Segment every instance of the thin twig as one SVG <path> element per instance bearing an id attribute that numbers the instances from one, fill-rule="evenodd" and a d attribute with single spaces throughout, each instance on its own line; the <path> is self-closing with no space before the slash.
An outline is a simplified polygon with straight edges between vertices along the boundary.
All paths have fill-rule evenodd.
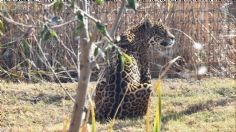
<path id="1" fill-rule="evenodd" d="M 40 26 L 31 25 L 28 25 L 14 21 L 15 20 L 5 17 L 0 11 L 0 16 L 6 20 L 8 22 L 15 25 L 19 25 L 25 27 L 32 28 L 36 28 Z"/>
<path id="2" fill-rule="evenodd" d="M 25 27 L 32 28 L 41 28 L 41 26 L 37 25 L 31 25 L 27 24 L 27 25 L 23 23 L 18 22 L 10 18 L 6 17 L 1 13 L 0 12 L 0 16 L 5 19 L 8 23 L 12 23 L 11 24 Z M 51 26 L 51 28 L 59 28 L 66 25 L 74 22 L 78 20 L 77 19 L 73 19 L 68 21 L 57 25 Z"/>
<path id="3" fill-rule="evenodd" d="M 177 57 L 173 59 L 163 66 L 164 67 L 160 70 L 159 77 L 161 79 L 163 77 L 170 68 L 172 65 L 174 63 L 179 59 L 182 57 L 178 56 Z"/>
<path id="4" fill-rule="evenodd" d="M 81 9 L 76 5 L 75 6 L 75 10 L 80 12 L 87 17 L 95 22 L 100 22 L 100 21 L 86 12 Z"/>
<path id="5" fill-rule="evenodd" d="M 121 15 L 122 16 L 124 11 L 126 7 L 125 8 L 126 2 L 126 0 L 122 0 L 121 6 L 119 11 L 118 16 L 117 16 L 113 26 L 112 27 L 111 33 L 110 34 L 113 39 L 116 32 L 121 19 Z"/>
<path id="6" fill-rule="evenodd" d="M 51 26 L 51 28 L 58 28 L 66 25 L 74 22 L 78 20 L 77 19 L 73 19 L 68 21 L 57 25 Z"/>
<path id="7" fill-rule="evenodd" d="M 50 69 L 57 80 L 58 80 L 59 84 L 64 91 L 70 98 L 73 102 L 75 102 L 74 98 L 72 96 L 62 84 L 60 80 L 54 70 L 48 62 L 48 60 L 46 56 L 45 55 L 45 54 L 42 49 L 39 42 L 38 41 L 35 35 L 33 35 L 34 40 L 35 40 L 37 45 L 39 49 L 42 54 L 45 61 L 45 65 L 47 65 Z"/>
<path id="8" fill-rule="evenodd" d="M 194 43 L 196 43 L 192 38 L 192 37 L 188 35 L 188 34 L 183 31 L 180 30 L 176 28 L 170 28 L 170 29 L 181 32 L 182 33 Z"/>
<path id="9" fill-rule="evenodd" d="M 208 30 L 206 26 L 199 21 L 199 19 L 197 19 L 197 21 L 200 25 L 201 23 L 201 26 L 205 29 L 208 34 L 210 34 L 211 37 L 218 43 L 219 43 L 219 40 Z"/>

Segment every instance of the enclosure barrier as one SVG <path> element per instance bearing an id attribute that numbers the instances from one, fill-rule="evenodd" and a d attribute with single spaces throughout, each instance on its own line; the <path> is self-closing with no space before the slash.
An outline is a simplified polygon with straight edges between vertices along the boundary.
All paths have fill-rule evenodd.
<path id="1" fill-rule="evenodd" d="M 138 23 L 144 18 L 148 18 L 155 21 L 161 18 L 164 23 L 169 27 L 171 32 L 176 36 L 176 45 L 170 49 L 165 49 L 158 47 L 151 48 L 152 74 L 156 75 L 162 66 L 174 57 L 179 56 L 184 57 L 169 72 L 170 77 L 176 76 L 186 78 L 197 75 L 198 71 L 202 67 L 206 67 L 208 77 L 209 76 L 235 77 L 236 71 L 236 25 L 235 12 L 236 2 L 231 0 L 218 1 L 214 0 L 213 1 L 179 0 L 143 0 L 139 2 L 139 9 L 135 12 L 127 10 L 122 18 L 116 35 L 123 33 L 126 29 L 130 28 Z M 43 70 L 47 70 L 47 66 L 42 63 L 41 55 L 34 39 L 30 36 L 24 37 L 25 32 L 30 29 L 6 22 L 1 16 L 0 18 L 4 23 L 4 33 L 0 38 L 0 60 L 1 72 L 5 71 L 20 71 L 27 72 L 31 69 Z M 35 24 L 39 25 L 50 20 L 54 16 L 58 16 L 65 22 L 70 20 L 74 17 L 71 9 L 67 8 L 62 12 L 56 13 L 44 6 L 53 2 L 48 0 L 32 1 L 27 2 L 5 1 L 0 3 L 0 9 L 1 13 L 9 14 L 16 22 L 33 25 Z M 59 42 L 54 39 L 42 43 L 42 48 L 46 56 L 53 68 L 67 70 L 76 68 L 75 62 L 76 58 L 71 55 L 63 46 L 62 43 L 75 53 L 77 54 L 78 44 L 75 40 L 75 35 L 74 30 L 78 23 L 74 22 L 55 29 L 63 43 Z M 89 3 L 89 12 L 94 16 L 106 24 L 108 29 L 111 30 L 112 25 L 120 7 L 121 0 L 106 1 L 103 5 L 97 5 L 91 1 Z M 41 31 L 35 30 L 39 38 Z M 29 60 L 33 65 L 29 66 Z M 26 46 L 26 41 L 29 46 Z M 69 1 L 63 1 L 66 3 Z"/>

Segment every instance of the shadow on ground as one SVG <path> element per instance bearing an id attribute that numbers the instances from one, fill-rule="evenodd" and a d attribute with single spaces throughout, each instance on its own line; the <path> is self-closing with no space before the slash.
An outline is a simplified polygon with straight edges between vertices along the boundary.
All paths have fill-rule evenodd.
<path id="1" fill-rule="evenodd" d="M 235 98 L 224 98 L 226 99 L 215 100 L 217 101 L 210 100 L 206 101 L 208 102 L 195 104 L 189 107 L 185 110 L 178 113 L 174 113 L 166 115 L 167 116 L 162 117 L 162 120 L 163 126 L 169 121 L 174 119 L 176 120 L 181 118 L 181 117 L 202 111 L 207 110 L 211 111 L 214 107 L 221 106 L 226 106 L 226 105 L 235 101 Z"/>

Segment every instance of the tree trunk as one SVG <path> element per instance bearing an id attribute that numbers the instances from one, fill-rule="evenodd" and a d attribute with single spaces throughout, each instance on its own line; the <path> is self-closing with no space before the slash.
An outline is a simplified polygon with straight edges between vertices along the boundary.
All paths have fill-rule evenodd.
<path id="1" fill-rule="evenodd" d="M 89 43 L 88 28 L 88 22 L 86 18 L 84 21 L 84 24 L 85 26 L 81 33 L 80 38 L 80 42 L 79 44 L 81 53 L 79 57 L 80 59 L 80 70 L 80 76 L 77 89 L 76 92 L 75 104 L 74 105 L 72 116 L 70 124 L 69 132 L 79 132 L 80 127 L 82 123 L 82 119 L 83 111 L 86 99 L 88 84 L 90 80 L 91 70 L 91 44 Z M 80 0 L 79 2 L 80 8 L 87 12 L 87 5 L 86 0 L 85 0 L 83 4 Z"/>
<path id="2" fill-rule="evenodd" d="M 81 52 L 80 59 L 80 78 L 78 84 L 78 86 L 76 92 L 76 96 L 75 101 L 76 101 L 74 105 L 71 122 L 69 132 L 78 132 L 82 122 L 82 118 L 83 110 L 85 103 L 86 99 L 87 89 L 90 78 L 91 73 L 90 58 L 90 47 L 88 47 L 88 43 L 84 42 L 86 43 L 80 43 Z"/>

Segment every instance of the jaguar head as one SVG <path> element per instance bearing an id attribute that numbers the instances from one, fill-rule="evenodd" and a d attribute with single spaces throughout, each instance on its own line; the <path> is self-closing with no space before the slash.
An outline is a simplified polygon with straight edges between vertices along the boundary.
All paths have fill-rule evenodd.
<path id="1" fill-rule="evenodd" d="M 164 26 L 162 22 L 161 21 L 160 19 L 159 22 L 152 25 L 151 29 L 150 27 L 149 35 L 149 39 L 148 43 L 151 45 L 155 45 L 159 44 L 165 47 L 170 47 L 174 45 L 175 43 L 175 36 L 170 32 L 168 27 Z"/>

